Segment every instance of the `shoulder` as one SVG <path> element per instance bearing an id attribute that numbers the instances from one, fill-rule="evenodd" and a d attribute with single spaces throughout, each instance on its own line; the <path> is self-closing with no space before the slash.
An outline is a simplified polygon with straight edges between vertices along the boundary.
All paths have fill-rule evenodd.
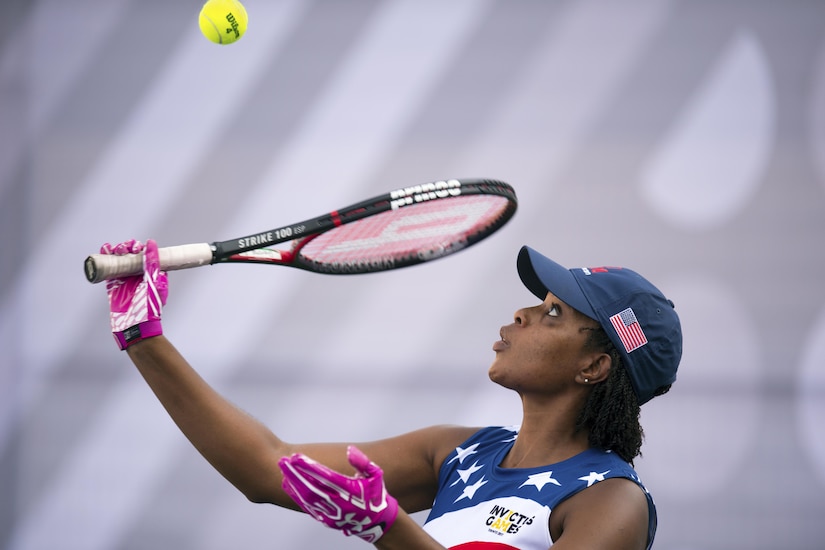
<path id="1" fill-rule="evenodd" d="M 645 549 L 648 544 L 648 537 L 652 536 L 650 515 L 655 513 L 649 505 L 649 496 L 641 485 L 632 479 L 621 477 L 614 477 L 597 482 L 562 502 L 552 511 L 550 525 L 552 538 L 563 547 L 584 547 L 613 548 L 632 548 Z"/>
<path id="2" fill-rule="evenodd" d="M 390 467 L 397 462 L 425 464 L 436 470 L 446 457 L 459 446 L 479 431 L 479 427 L 470 427 L 450 425 L 434 425 L 378 441 L 363 443 L 359 445 L 373 460 L 383 467 Z"/>
<path id="3" fill-rule="evenodd" d="M 387 470 L 402 465 L 409 467 L 424 467 L 436 474 L 441 464 L 449 454 L 479 431 L 479 427 L 470 427 L 450 425 L 434 425 L 385 439 L 361 444 L 358 446 L 374 461 Z"/>
<path id="4" fill-rule="evenodd" d="M 462 445 L 465 445 L 480 434 L 484 433 L 489 428 L 472 427 L 449 425 L 437 425 L 421 430 L 420 434 L 429 444 L 433 465 L 437 468 L 446 460 L 448 456 L 455 452 L 458 453 L 462 452 Z"/>
<path id="5" fill-rule="evenodd" d="M 358 445 L 361 450 L 382 468 L 387 488 L 399 501 L 407 512 L 423 510 L 431 507 L 438 485 L 438 473 L 441 465 L 450 454 L 465 441 L 479 431 L 479 428 L 447 425 L 438 425 L 417 430 L 383 440 L 363 443 Z"/>
<path id="6" fill-rule="evenodd" d="M 467 428 L 440 426 L 436 430 L 443 430 L 441 436 L 434 438 L 444 443 L 441 449 L 443 453 L 435 463 L 440 465 L 445 460 L 463 462 L 465 458 L 484 452 L 488 453 L 505 445 L 512 444 L 518 431 L 518 426 L 492 426 L 480 428 Z"/>

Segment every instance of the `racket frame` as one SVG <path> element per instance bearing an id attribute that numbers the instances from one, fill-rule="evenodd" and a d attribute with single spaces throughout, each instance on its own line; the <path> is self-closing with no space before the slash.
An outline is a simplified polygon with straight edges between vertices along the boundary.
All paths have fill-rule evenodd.
<path id="1" fill-rule="evenodd" d="M 253 263 L 286 265 L 312 271 L 339 274 L 372 272 L 412 265 L 450 254 L 467 247 L 494 233 L 512 217 L 517 207 L 516 193 L 511 186 L 501 181 L 489 179 L 452 179 L 438 181 L 402 188 L 299 222 L 229 240 L 164 247 L 159 249 L 161 269 L 168 270 L 184 269 L 218 263 Z M 310 262 L 300 262 L 299 251 L 314 238 L 335 228 L 384 212 L 401 209 L 426 202 L 474 195 L 490 195 L 503 197 L 509 201 L 500 216 L 484 230 L 472 235 L 464 242 L 442 251 L 435 251 L 424 257 L 415 257 L 390 265 L 364 265 L 362 269 L 326 270 Z M 85 259 L 84 269 L 87 280 L 92 283 L 142 272 L 142 254 L 121 256 L 94 254 Z M 293 240 L 292 248 L 287 249 L 269 248 Z"/>

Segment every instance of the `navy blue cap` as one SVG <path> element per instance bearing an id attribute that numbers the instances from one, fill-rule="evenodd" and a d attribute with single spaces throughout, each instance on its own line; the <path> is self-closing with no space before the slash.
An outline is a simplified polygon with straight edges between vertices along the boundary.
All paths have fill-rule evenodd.
<path id="1" fill-rule="evenodd" d="M 527 288 L 540 299 L 544 300 L 548 291 L 570 306 L 599 323 L 621 355 L 640 405 L 655 397 L 658 388 L 674 383 L 682 352 L 682 335 L 680 321 L 673 304 L 652 284 L 636 272 L 622 267 L 566 268 L 524 245 L 519 253 L 517 263 L 519 276 Z"/>

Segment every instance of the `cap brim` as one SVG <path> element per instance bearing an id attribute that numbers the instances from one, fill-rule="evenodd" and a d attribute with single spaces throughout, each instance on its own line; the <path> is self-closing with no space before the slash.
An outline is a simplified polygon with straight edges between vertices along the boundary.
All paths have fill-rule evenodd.
<path id="1" fill-rule="evenodd" d="M 527 246 L 523 246 L 519 252 L 517 262 L 518 273 L 524 285 L 536 296 L 541 300 L 545 299 L 548 291 L 570 306 L 594 320 L 598 320 L 597 315 L 582 291 L 575 277 L 571 271 Z"/>

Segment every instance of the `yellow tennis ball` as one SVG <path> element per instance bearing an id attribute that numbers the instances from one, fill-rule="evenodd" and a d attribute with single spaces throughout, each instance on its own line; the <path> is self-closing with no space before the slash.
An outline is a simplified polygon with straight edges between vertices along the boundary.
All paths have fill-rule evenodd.
<path id="1" fill-rule="evenodd" d="M 242 37 L 247 30 L 248 16 L 244 7 L 238 0 L 208 0 L 203 6 L 199 16 L 199 23 L 200 29 L 204 36 L 214 43 L 224 45 L 234 43 Z"/>

